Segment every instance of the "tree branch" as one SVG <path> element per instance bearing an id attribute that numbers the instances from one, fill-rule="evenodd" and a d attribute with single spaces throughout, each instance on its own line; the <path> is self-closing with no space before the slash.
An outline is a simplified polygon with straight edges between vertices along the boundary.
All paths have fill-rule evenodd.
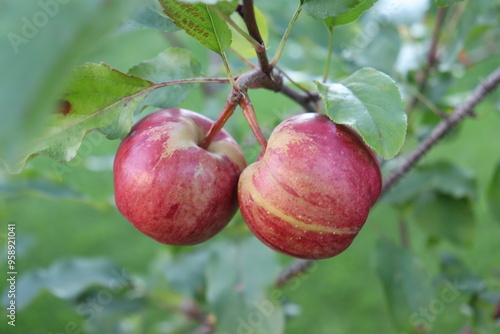
<path id="1" fill-rule="evenodd" d="M 267 75 L 258 69 L 253 69 L 239 76 L 236 81 L 237 90 L 233 91 L 233 92 L 229 99 L 238 105 L 245 94 L 250 88 L 262 88 L 281 93 L 298 103 L 308 112 L 315 112 L 317 111 L 320 98 L 318 94 L 309 92 L 308 91 L 302 92 L 295 90 L 283 83 L 283 77 L 280 71 L 274 70 L 271 77 Z"/>
<path id="2" fill-rule="evenodd" d="M 302 94 L 286 85 L 282 85 L 280 92 L 298 103 L 304 107 L 307 112 L 318 112 L 318 103 L 320 100 L 319 94 L 315 93 L 308 93 Z"/>
<path id="3" fill-rule="evenodd" d="M 242 15 L 248 30 L 250 36 L 256 40 L 260 44 L 255 49 L 257 56 L 258 61 L 262 72 L 269 76 L 273 73 L 273 69 L 269 62 L 265 47 L 264 42 L 259 30 L 256 20 L 253 2 L 253 0 L 243 0 L 243 4 L 242 11 L 240 11 L 240 15 Z"/>
<path id="4" fill-rule="evenodd" d="M 307 91 L 303 92 L 296 91 L 284 84 L 281 72 L 274 70 L 272 76 L 267 75 L 259 69 L 253 69 L 238 76 L 235 82 L 234 87 L 229 96 L 223 110 L 207 134 L 200 147 L 204 148 L 208 148 L 212 141 L 222 128 L 239 104 L 243 109 L 243 113 L 262 148 L 265 149 L 267 143 L 260 129 L 250 100 L 248 96 L 248 89 L 255 88 L 263 88 L 282 93 L 304 107 L 307 112 L 316 112 L 318 108 L 318 103 L 320 99 L 319 95 Z M 158 84 L 158 87 L 172 84 L 169 82 Z M 184 83 L 191 83 L 189 81 L 183 82 Z M 197 82 L 201 82 L 199 78 Z"/>
<path id="5" fill-rule="evenodd" d="M 280 273 L 275 283 L 275 287 L 281 287 L 292 280 L 294 278 L 298 276 L 307 272 L 315 262 L 312 260 L 298 260 L 294 262 L 287 268 Z"/>
<path id="6" fill-rule="evenodd" d="M 482 83 L 477 87 L 469 99 L 462 105 L 456 108 L 450 116 L 442 120 L 426 138 L 422 142 L 392 174 L 387 177 L 383 186 L 382 193 L 385 193 L 404 175 L 442 138 L 448 133 L 465 117 L 472 114 L 476 105 L 498 86 L 500 82 L 500 68 L 499 68 L 494 72 Z"/>
<path id="7" fill-rule="evenodd" d="M 497 87 L 500 83 L 500 67 L 496 71 L 491 74 L 488 78 L 478 85 L 468 100 L 462 105 L 456 108 L 452 114 L 447 118 L 442 120 L 434 129 L 431 133 L 408 157 L 385 181 L 382 191 L 382 196 L 404 175 L 441 139 L 448 133 L 462 120 L 467 116 L 473 113 L 475 106 Z M 281 286 L 287 283 L 295 277 L 306 272 L 314 264 L 314 260 L 297 260 L 279 274 L 276 285 Z"/>
<path id="8" fill-rule="evenodd" d="M 417 74 L 417 91 L 420 93 L 424 91 L 427 84 L 428 75 L 433 68 L 437 65 L 438 61 L 438 44 L 440 35 L 443 27 L 445 16 L 446 16 L 447 8 L 439 8 L 438 10 L 435 27 L 432 35 L 430 48 L 427 57 L 427 63 L 425 67 Z M 410 99 L 406 107 L 406 113 L 408 114 L 417 106 L 418 102 L 418 94 L 414 94 Z"/>

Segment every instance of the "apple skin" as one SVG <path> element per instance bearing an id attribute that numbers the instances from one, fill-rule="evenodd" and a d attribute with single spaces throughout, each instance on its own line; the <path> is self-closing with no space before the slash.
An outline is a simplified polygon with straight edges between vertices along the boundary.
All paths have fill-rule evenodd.
<path id="1" fill-rule="evenodd" d="M 166 109 L 151 113 L 134 125 L 131 131 L 120 144 L 114 162 L 114 177 L 115 201 L 118 209 L 138 230 L 161 243 L 172 245 L 192 245 L 203 242 L 212 237 L 226 226 L 237 210 L 237 187 L 239 175 L 246 165 L 245 158 L 241 149 L 234 139 L 224 130 L 220 131 L 206 151 L 198 146 L 205 137 L 213 122 L 204 116 L 188 110 L 178 109 Z"/>
<path id="2" fill-rule="evenodd" d="M 382 183 L 381 171 L 376 156 L 364 143 L 360 136 L 349 127 L 333 123 L 326 115 L 320 114 L 308 113 L 294 116 L 284 121 L 275 128 L 269 139 L 268 146 L 262 159 L 248 166 L 241 174 L 238 189 L 239 204 L 242 215 L 250 230 L 264 243 L 274 250 L 293 257 L 308 259 L 322 259 L 332 257 L 344 251 L 351 243 L 367 219 L 369 211 L 380 195 Z"/>

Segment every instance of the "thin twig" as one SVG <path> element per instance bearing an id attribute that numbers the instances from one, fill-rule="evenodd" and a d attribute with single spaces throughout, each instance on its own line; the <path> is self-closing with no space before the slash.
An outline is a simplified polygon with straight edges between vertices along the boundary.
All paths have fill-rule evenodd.
<path id="1" fill-rule="evenodd" d="M 280 273 L 275 283 L 275 287 L 281 287 L 292 280 L 294 278 L 298 276 L 307 272 L 315 262 L 314 260 L 297 260 L 284 270 Z"/>
<path id="2" fill-rule="evenodd" d="M 250 69 L 253 69 L 257 66 L 251 62 L 247 59 L 240 53 L 233 48 L 231 47 L 228 49 L 243 63 Z"/>
<path id="3" fill-rule="evenodd" d="M 242 107 L 243 113 L 262 148 L 265 149 L 267 143 L 256 119 L 254 108 L 248 96 L 248 90 L 252 88 L 263 88 L 284 94 L 304 107 L 308 112 L 314 112 L 318 110 L 319 95 L 307 92 L 303 93 L 294 90 L 283 84 L 283 79 L 279 71 L 274 71 L 272 76 L 268 76 L 259 69 L 252 69 L 239 76 L 234 82 L 233 89 L 229 95 L 226 105 L 200 145 L 203 148 L 208 148 L 211 142 L 223 127 L 238 105 Z M 166 85 L 170 83 L 163 83 Z M 161 86 L 154 86 L 157 88 Z"/>
<path id="4" fill-rule="evenodd" d="M 219 83 L 223 84 L 228 83 L 230 82 L 229 78 L 191 78 L 187 79 L 182 79 L 165 82 L 158 83 L 153 86 L 155 89 L 158 88 L 174 85 L 182 84 L 186 84 L 207 83 Z"/>
<path id="5" fill-rule="evenodd" d="M 439 108 L 422 93 L 415 89 L 408 87 L 406 88 L 412 93 L 414 98 L 418 99 L 418 101 L 424 104 L 428 109 L 439 117 L 442 118 L 446 118 L 447 114 Z"/>
<path id="6" fill-rule="evenodd" d="M 281 93 L 302 105 L 307 112 L 319 112 L 319 104 L 320 98 L 319 94 L 307 92 L 304 94 L 292 89 L 288 86 L 282 85 L 281 89 Z"/>
<path id="7" fill-rule="evenodd" d="M 428 77 L 432 69 L 437 65 L 438 61 L 438 48 L 439 38 L 443 27 L 445 16 L 446 16 L 447 8 L 439 8 L 437 14 L 436 23 L 431 40 L 431 45 L 427 57 L 427 61 L 426 65 L 417 75 L 417 86 L 418 92 L 423 92 L 427 84 Z M 406 107 L 406 113 L 409 114 L 417 105 L 419 100 L 417 95 L 413 95 L 410 99 Z"/>
<path id="8" fill-rule="evenodd" d="M 233 88 L 236 88 L 236 83 L 235 79 L 232 74 L 230 66 L 225 52 L 221 52 L 220 55 L 223 62 L 224 67 L 230 82 Z"/>
<path id="9" fill-rule="evenodd" d="M 320 100 L 319 95 L 308 92 L 304 92 L 304 93 L 294 90 L 283 83 L 283 78 L 281 72 L 274 70 L 272 76 L 267 75 L 258 69 L 254 69 L 240 75 L 236 81 L 236 85 L 239 91 L 244 93 L 251 88 L 264 88 L 272 91 L 279 92 L 290 98 L 302 106 L 307 112 L 316 112 L 318 108 L 318 104 Z M 233 102 L 239 104 L 242 94 L 233 94 Z"/>
<path id="10" fill-rule="evenodd" d="M 399 167 L 388 176 L 384 183 L 382 193 L 385 193 L 423 157 L 435 144 L 455 127 L 463 118 L 472 114 L 476 105 L 500 84 L 500 68 L 499 68 L 494 72 L 482 83 L 477 87 L 469 99 L 462 105 L 456 108 L 451 115 L 441 121 L 434 129 L 410 155 L 406 159 Z"/>
<path id="11" fill-rule="evenodd" d="M 301 3 L 294 14 L 285 32 L 279 45 L 276 53 L 271 62 L 271 66 L 275 66 L 279 60 L 283 51 L 287 41 L 292 29 L 296 22 L 302 10 L 302 3 Z"/>
<path id="12" fill-rule="evenodd" d="M 240 27 L 228 16 L 219 10 L 218 10 L 216 6 L 213 6 L 212 9 L 237 32 L 243 37 L 255 48 L 260 48 L 261 46 L 259 42 L 257 41 L 245 31 Z"/>

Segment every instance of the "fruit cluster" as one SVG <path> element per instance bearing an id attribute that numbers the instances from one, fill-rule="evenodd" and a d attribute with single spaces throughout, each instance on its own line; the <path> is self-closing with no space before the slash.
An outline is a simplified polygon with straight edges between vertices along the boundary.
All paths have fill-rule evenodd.
<path id="1" fill-rule="evenodd" d="M 119 146 L 114 163 L 114 179 L 116 203 L 119 210 L 138 230 L 159 242 L 172 245 L 193 245 L 210 239 L 227 225 L 239 207 L 242 215 L 250 230 L 264 243 L 276 251 L 299 258 L 322 259 L 337 255 L 349 246 L 365 222 L 370 209 L 377 200 L 381 190 L 382 178 L 377 158 L 354 131 L 347 127 L 333 123 L 326 115 L 310 113 L 294 116 L 278 125 L 270 136 L 267 147 L 261 159 L 247 166 L 243 153 L 238 144 L 225 130 L 221 130 L 206 149 L 199 147 L 214 122 L 192 111 L 177 109 L 167 109 L 154 112 L 138 122 Z"/>

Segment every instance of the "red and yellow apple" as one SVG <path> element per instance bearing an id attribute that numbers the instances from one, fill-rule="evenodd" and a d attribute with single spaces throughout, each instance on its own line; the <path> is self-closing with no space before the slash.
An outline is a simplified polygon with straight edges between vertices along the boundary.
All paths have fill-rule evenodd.
<path id="1" fill-rule="evenodd" d="M 382 182 L 381 171 L 376 157 L 355 131 L 346 126 L 336 124 L 323 114 L 308 113 L 295 116 L 286 120 L 276 127 L 270 136 L 267 148 L 261 160 L 250 165 L 241 173 L 238 189 L 239 204 L 242 215 L 251 231 L 264 243 L 276 251 L 298 258 L 315 259 L 329 258 L 343 252 L 351 243 L 366 221 L 369 211 L 380 195 Z"/>
<path id="2" fill-rule="evenodd" d="M 237 187 L 239 175 L 246 165 L 242 150 L 233 138 L 224 130 L 220 131 L 207 149 L 201 148 L 200 145 L 213 123 L 208 118 L 191 111 L 179 109 L 166 109 L 149 114 L 137 123 L 119 146 L 114 163 L 114 181 L 116 205 L 120 212 L 141 232 L 162 243 L 173 245 L 191 245 L 203 242 L 212 237 L 226 226 L 237 210 Z"/>

